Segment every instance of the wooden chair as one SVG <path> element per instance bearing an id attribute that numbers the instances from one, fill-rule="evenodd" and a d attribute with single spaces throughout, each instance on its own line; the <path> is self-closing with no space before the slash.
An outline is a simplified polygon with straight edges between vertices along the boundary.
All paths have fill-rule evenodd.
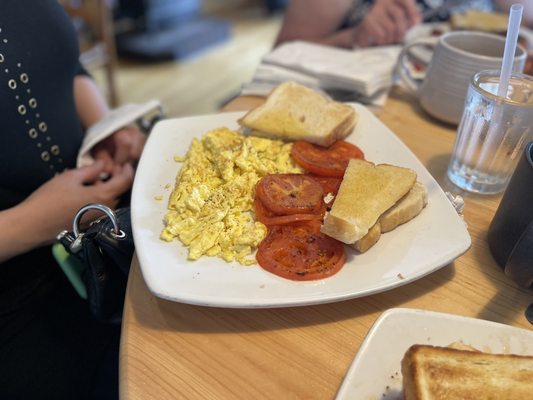
<path id="1" fill-rule="evenodd" d="M 117 58 L 115 44 L 112 12 L 106 0 L 60 0 L 60 2 L 70 16 L 78 32 L 80 47 L 80 61 L 84 67 L 90 70 L 100 68 L 104 69 L 107 88 L 108 101 L 111 107 L 117 107 L 119 103 L 119 98 L 116 86 L 116 79 L 115 75 Z"/>

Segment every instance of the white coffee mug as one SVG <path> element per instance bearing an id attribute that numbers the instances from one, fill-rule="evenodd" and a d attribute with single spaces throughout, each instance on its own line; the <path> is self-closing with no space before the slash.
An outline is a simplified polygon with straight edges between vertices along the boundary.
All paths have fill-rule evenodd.
<path id="1" fill-rule="evenodd" d="M 472 31 L 453 31 L 444 34 L 437 38 L 433 37 L 418 39 L 406 45 L 400 55 L 399 67 L 398 71 L 400 77 L 406 86 L 417 93 L 422 108 L 435 118 L 453 124 L 458 124 L 461 118 L 467 91 L 471 77 L 477 72 L 487 69 L 497 69 L 501 67 L 505 43 L 505 37 L 499 35 Z M 421 46 L 432 49 L 432 55 L 427 67 L 425 76 L 422 81 L 414 79 L 410 72 L 409 61 L 412 56 L 414 48 Z M 527 53 L 521 46 L 517 46 L 513 68 L 513 72 L 522 72 L 525 64 Z M 424 63 L 419 57 L 418 61 Z"/>

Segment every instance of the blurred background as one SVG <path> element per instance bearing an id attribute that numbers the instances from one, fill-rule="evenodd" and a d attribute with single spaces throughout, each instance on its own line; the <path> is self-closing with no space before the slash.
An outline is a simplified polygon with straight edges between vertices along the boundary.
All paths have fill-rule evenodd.
<path id="1" fill-rule="evenodd" d="M 128 103 L 141 103 L 155 98 L 161 102 L 168 117 L 195 115 L 215 112 L 224 104 L 239 93 L 242 83 L 250 80 L 262 57 L 270 51 L 281 24 L 283 11 L 287 0 L 62 0 L 62 4 L 70 15 L 78 32 L 82 62 L 94 77 L 114 107 Z"/>

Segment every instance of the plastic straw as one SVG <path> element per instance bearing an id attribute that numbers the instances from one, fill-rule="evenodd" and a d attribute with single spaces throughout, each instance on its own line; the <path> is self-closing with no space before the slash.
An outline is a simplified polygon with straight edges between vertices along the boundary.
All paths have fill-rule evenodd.
<path id="1" fill-rule="evenodd" d="M 514 60 L 521 21 L 523 9 L 522 4 L 513 4 L 510 9 L 509 19 L 505 45 L 502 65 L 500 74 L 500 78 L 497 95 L 504 98 L 506 97 Z"/>

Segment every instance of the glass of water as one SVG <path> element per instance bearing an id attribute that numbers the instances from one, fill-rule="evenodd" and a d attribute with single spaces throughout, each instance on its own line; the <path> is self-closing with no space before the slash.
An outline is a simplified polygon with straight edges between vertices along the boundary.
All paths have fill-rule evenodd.
<path id="1" fill-rule="evenodd" d="M 533 140 L 533 76 L 515 73 L 511 77 L 505 98 L 497 96 L 500 70 L 486 70 L 475 74 L 471 80 L 466 99 L 462 118 L 458 130 L 454 147 L 448 169 L 448 176 L 454 184 L 465 190 L 482 194 L 493 194 L 501 192 L 505 189 L 526 144 Z"/>

